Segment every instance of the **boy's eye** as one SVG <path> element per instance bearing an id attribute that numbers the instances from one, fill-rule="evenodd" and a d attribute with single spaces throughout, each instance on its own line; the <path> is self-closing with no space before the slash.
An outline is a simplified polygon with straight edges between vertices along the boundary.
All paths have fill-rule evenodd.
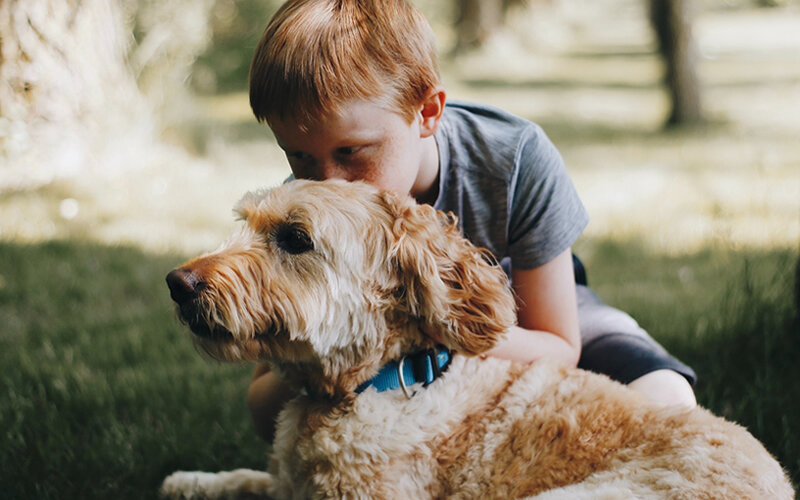
<path id="1" fill-rule="evenodd" d="M 287 153 L 287 155 L 290 159 L 294 159 L 301 160 L 309 156 L 305 153 L 299 152 L 289 152 L 291 153 Z"/>
<path id="2" fill-rule="evenodd" d="M 361 146 L 350 146 L 346 147 L 341 147 L 336 150 L 338 154 L 345 156 L 353 155 L 363 148 L 359 147 Z"/>

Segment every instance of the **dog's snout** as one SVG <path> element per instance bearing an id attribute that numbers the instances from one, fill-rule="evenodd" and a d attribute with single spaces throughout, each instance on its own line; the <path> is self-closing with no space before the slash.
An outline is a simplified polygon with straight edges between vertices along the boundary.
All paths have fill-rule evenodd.
<path id="1" fill-rule="evenodd" d="M 170 292 L 171 297 L 177 304 L 183 304 L 190 300 L 192 300 L 203 287 L 203 283 L 197 274 L 190 270 L 185 268 L 180 268 L 172 271 L 168 274 L 166 279 Z"/>

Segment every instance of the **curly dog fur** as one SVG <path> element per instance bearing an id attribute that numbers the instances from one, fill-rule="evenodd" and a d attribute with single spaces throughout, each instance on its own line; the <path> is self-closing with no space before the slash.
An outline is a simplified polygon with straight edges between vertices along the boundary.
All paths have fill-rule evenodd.
<path id="1" fill-rule="evenodd" d="M 527 365 L 477 356 L 490 348 L 516 320 L 514 302 L 505 275 L 486 253 L 462 238 L 453 217 L 361 183 L 294 181 L 278 188 L 247 194 L 236 208 L 244 227 L 217 251 L 188 262 L 170 274 L 168 281 L 181 317 L 193 331 L 197 345 L 214 358 L 224 360 L 265 360 L 301 393 L 281 412 L 268 472 L 237 470 L 223 473 L 177 472 L 163 481 L 162 495 L 172 498 L 539 498 L 543 499 L 652 498 L 792 498 L 794 493 L 782 468 L 747 430 L 701 409 L 672 409 L 653 406 L 635 393 L 603 376 L 542 361 Z M 446 374 L 408 399 L 400 390 L 380 392 L 372 388 L 357 394 L 356 389 L 389 361 L 435 345 L 423 331 L 435 331 L 456 354 Z"/>

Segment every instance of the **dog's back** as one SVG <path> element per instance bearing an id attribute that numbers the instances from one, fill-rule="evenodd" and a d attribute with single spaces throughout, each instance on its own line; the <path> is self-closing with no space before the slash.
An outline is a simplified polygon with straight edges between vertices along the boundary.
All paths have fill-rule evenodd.
<path id="1" fill-rule="evenodd" d="M 471 450 L 465 456 L 480 457 L 473 446 L 490 451 L 468 466 L 449 484 L 453 491 L 444 491 L 443 496 L 511 498 L 520 498 L 548 491 L 544 498 L 699 498 L 793 498 L 793 491 L 783 470 L 758 441 L 743 428 L 716 416 L 701 408 L 689 410 L 654 406 L 638 394 L 602 376 L 576 369 L 569 369 L 547 362 L 539 362 L 523 373 L 505 392 L 485 415 L 486 432 L 473 443 L 460 445 Z M 488 483 L 486 491 L 477 491 Z"/>
<path id="2" fill-rule="evenodd" d="M 326 496 L 444 498 L 522 498 L 541 494 L 541 498 L 639 498 L 658 497 L 693 498 L 793 498 L 793 492 L 785 473 L 759 442 L 743 428 L 700 409 L 682 410 L 654 407 L 637 394 L 602 376 L 541 361 L 529 367 L 492 359 L 482 360 L 458 356 L 444 378 L 407 400 L 403 394 L 368 392 L 358 397 L 346 413 L 314 414 L 314 403 L 301 397 L 287 409 L 281 420 L 282 432 L 275 446 L 279 466 L 273 471 L 288 489 L 323 492 Z"/>

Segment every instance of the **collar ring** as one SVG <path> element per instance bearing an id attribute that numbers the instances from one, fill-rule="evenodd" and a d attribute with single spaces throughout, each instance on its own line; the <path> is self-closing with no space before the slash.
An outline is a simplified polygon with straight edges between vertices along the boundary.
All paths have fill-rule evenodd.
<path id="1" fill-rule="evenodd" d="M 409 389 L 404 379 L 403 369 L 406 357 L 407 356 L 403 356 L 400 360 L 398 364 L 397 371 L 400 384 L 402 390 L 407 399 L 411 399 L 416 393 L 416 391 L 412 393 L 409 392 Z"/>

